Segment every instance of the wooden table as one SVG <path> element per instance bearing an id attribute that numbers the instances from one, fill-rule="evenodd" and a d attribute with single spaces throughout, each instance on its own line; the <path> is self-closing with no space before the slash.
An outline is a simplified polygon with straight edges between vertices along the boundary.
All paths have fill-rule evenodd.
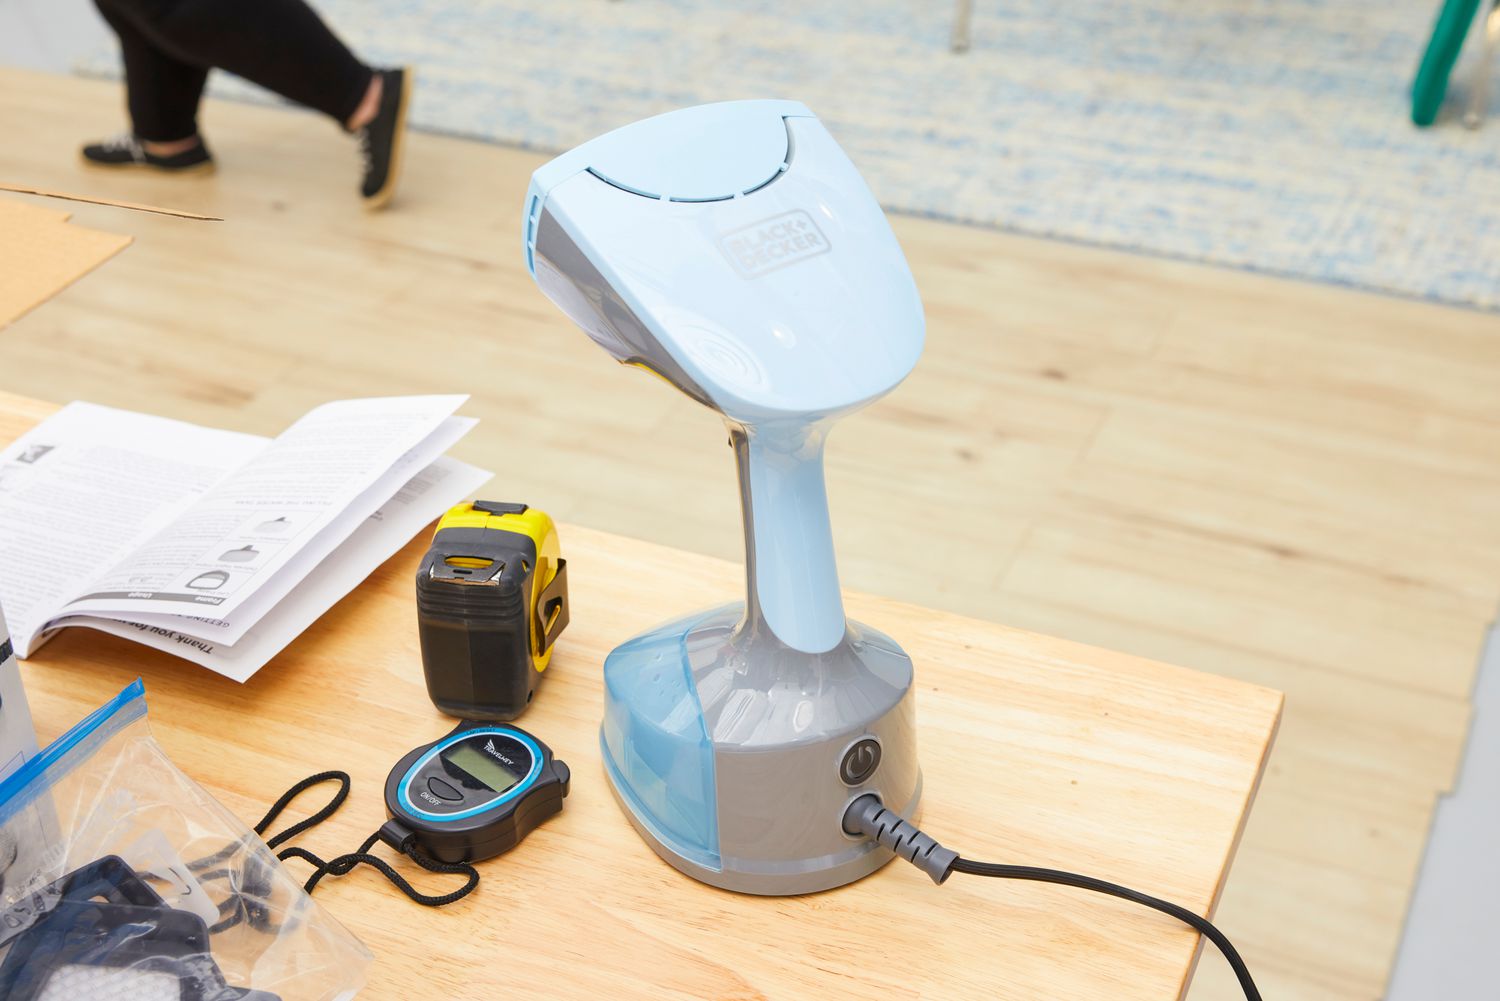
<path id="1" fill-rule="evenodd" d="M 742 570 L 727 563 L 566 524 L 560 533 L 570 563 L 573 615 L 535 705 L 522 720 L 572 766 L 574 780 L 566 808 L 510 855 L 483 865 L 484 883 L 472 897 L 441 912 L 417 908 L 369 870 L 323 884 L 317 898 L 363 939 L 377 956 L 365 998 L 520 998 L 705 999 L 891 997 L 1166 1001 L 1185 993 L 1198 953 L 1197 935 L 1160 914 L 1079 890 L 956 875 L 940 889 L 912 867 L 897 863 L 852 886 L 802 898 L 740 896 L 699 885 L 662 863 L 635 834 L 608 792 L 597 749 L 602 659 L 612 646 L 668 616 L 738 595 Z M 1211 914 L 1277 729 L 1283 697 L 1268 689 L 887 600 L 849 594 L 849 613 L 896 636 L 916 661 L 926 831 L 968 857 L 1062 868 L 1109 878 Z M 78 628 L 63 633 L 22 666 L 39 733 L 47 741 L 137 676 L 145 678 L 153 732 L 174 761 L 249 821 L 287 786 L 315 770 L 345 768 L 355 779 L 350 804 L 302 842 L 324 856 L 351 849 L 383 820 L 382 780 L 400 754 L 452 727 L 425 698 L 409 583 L 426 540 L 418 538 L 243 687 L 153 650 Z M 55 408 L 0 393 L 0 441 L 9 441 Z"/>

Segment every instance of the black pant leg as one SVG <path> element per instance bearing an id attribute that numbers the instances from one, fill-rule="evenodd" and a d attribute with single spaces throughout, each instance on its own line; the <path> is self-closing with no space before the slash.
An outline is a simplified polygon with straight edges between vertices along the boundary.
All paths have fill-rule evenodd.
<path id="1" fill-rule="evenodd" d="M 184 62 L 155 45 L 113 0 L 96 0 L 96 5 L 106 21 L 119 37 L 125 72 L 128 108 L 134 133 L 141 139 L 158 142 L 169 142 L 193 136 L 197 131 L 196 115 L 207 74 L 207 69 Z"/>
<path id="2" fill-rule="evenodd" d="M 299 103 L 329 115 L 342 124 L 355 112 L 369 85 L 373 73 L 340 41 L 304 0 L 155 0 L 163 11 L 147 29 L 173 52 L 193 62 L 222 68 Z"/>

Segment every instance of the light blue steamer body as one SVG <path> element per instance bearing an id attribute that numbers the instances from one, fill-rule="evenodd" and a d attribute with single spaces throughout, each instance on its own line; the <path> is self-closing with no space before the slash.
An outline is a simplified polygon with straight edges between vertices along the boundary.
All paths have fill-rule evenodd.
<path id="1" fill-rule="evenodd" d="M 908 266 L 884 215 L 851 163 L 816 117 L 795 101 L 742 101 L 691 108 L 645 120 L 590 141 L 541 167 L 534 175 L 523 221 L 526 261 L 541 289 L 618 361 L 647 367 L 725 418 L 737 461 L 745 520 L 747 600 L 687 616 L 623 643 L 605 660 L 606 708 L 600 740 L 611 785 L 638 831 L 665 860 L 700 880 L 729 889 L 762 894 L 805 893 L 848 883 L 889 860 L 889 851 L 843 833 L 840 822 L 849 801 L 870 791 L 911 819 L 920 799 L 910 659 L 890 637 L 844 618 L 829 523 L 822 464 L 825 440 L 834 422 L 893 389 L 914 366 L 924 343 L 924 314 Z"/>

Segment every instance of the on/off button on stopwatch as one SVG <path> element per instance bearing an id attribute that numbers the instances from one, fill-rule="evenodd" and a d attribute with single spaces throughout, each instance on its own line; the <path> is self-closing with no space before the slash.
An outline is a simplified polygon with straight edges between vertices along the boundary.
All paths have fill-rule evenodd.
<path id="1" fill-rule="evenodd" d="M 875 738 L 867 737 L 854 742 L 845 752 L 839 766 L 839 776 L 842 782 L 849 786 L 856 786 L 864 783 L 876 772 L 881 760 L 881 745 Z"/>
<path id="2" fill-rule="evenodd" d="M 464 798 L 463 794 L 448 783 L 437 777 L 430 777 L 428 781 L 428 789 L 435 797 L 448 802 L 458 802 Z"/>

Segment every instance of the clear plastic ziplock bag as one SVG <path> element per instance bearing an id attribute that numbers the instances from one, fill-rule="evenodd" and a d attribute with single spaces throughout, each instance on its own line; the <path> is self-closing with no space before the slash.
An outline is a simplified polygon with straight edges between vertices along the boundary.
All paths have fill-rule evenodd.
<path id="1" fill-rule="evenodd" d="M 346 1001 L 362 987 L 371 956 L 356 938 L 314 902 L 256 834 L 172 763 L 149 733 L 143 685 L 136 681 L 0 784 L 0 998 L 12 1001 Z"/>

